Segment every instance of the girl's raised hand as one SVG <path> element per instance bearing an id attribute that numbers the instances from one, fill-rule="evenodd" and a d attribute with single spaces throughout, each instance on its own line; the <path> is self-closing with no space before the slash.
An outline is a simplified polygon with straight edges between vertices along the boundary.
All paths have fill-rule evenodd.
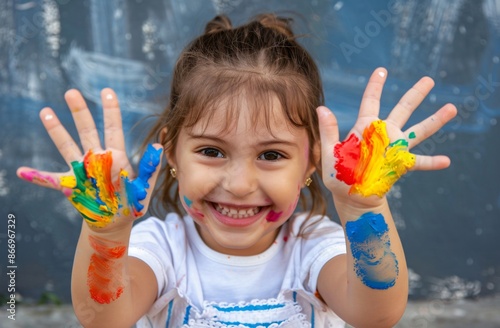
<path id="1" fill-rule="evenodd" d="M 345 202 L 350 205 L 371 207 L 380 205 L 384 195 L 397 180 L 408 170 L 439 170 L 449 166 L 451 160 L 446 156 L 416 155 L 409 153 L 411 149 L 434 134 L 457 114 L 457 108 L 451 104 L 446 104 L 431 116 L 405 130 L 403 128 L 413 112 L 428 94 L 434 85 L 434 81 L 428 77 L 423 77 L 403 96 L 384 121 L 379 118 L 380 100 L 387 73 L 384 68 L 378 68 L 373 73 L 369 80 L 363 96 L 357 120 L 345 141 L 339 143 L 339 133 L 337 121 L 333 113 L 325 107 L 318 107 L 319 124 L 321 137 L 322 169 L 324 183 L 332 193 L 335 200 Z"/>
<path id="2" fill-rule="evenodd" d="M 66 92 L 65 99 L 70 109 L 81 141 L 82 151 L 61 123 L 51 108 L 43 108 L 40 112 L 40 117 L 53 142 L 70 168 L 68 172 L 46 172 L 27 167 L 20 167 L 17 171 L 18 177 L 44 187 L 61 190 L 82 216 L 90 228 L 96 231 L 113 231 L 130 224 L 147 211 L 150 198 L 148 191 L 153 190 L 157 178 L 161 160 L 162 146 L 158 144 L 150 145 L 141 160 L 138 175 L 134 173 L 126 153 L 121 114 L 117 97 L 113 90 L 108 88 L 101 91 L 103 108 L 105 144 L 102 148 L 96 125 L 87 105 L 80 92 L 74 89 Z"/>

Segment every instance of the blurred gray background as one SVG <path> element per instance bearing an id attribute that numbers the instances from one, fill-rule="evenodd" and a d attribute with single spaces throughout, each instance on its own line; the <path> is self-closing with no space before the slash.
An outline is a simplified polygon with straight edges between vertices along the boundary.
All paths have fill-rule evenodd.
<path id="1" fill-rule="evenodd" d="M 339 118 L 343 136 L 354 123 L 363 90 L 373 68 L 385 66 L 389 73 L 382 100 L 382 118 L 386 115 L 406 90 L 425 74 L 434 78 L 436 86 L 409 122 L 416 123 L 450 101 L 459 108 L 458 116 L 443 130 L 419 146 L 414 152 L 425 154 L 448 154 L 452 159 L 452 166 L 445 171 L 409 173 L 394 187 L 389 196 L 411 271 L 410 296 L 413 300 L 454 300 L 489 297 L 500 292 L 500 146 L 500 131 L 498 121 L 500 114 L 500 0 L 345 1 L 331 0 L 291 1 L 265 0 L 157 0 L 73 0 L 0 0 L 0 298 L 7 298 L 7 217 L 10 212 L 16 216 L 16 291 L 23 302 L 50 301 L 70 302 L 70 273 L 81 222 L 79 215 L 59 192 L 37 187 L 17 179 L 15 172 L 17 167 L 23 165 L 51 171 L 67 171 L 67 167 L 50 140 L 37 115 L 41 108 L 51 105 L 73 135 L 77 138 L 70 114 L 63 100 L 63 93 L 70 88 L 79 88 L 87 99 L 102 133 L 99 93 L 103 87 L 111 87 L 119 94 L 129 150 L 135 151 L 151 121 L 143 118 L 162 109 L 167 99 L 172 68 L 181 49 L 194 37 L 202 33 L 205 23 L 218 13 L 227 13 L 236 26 L 258 13 L 270 11 L 295 19 L 295 33 L 304 34 L 300 40 L 314 56 L 321 68 L 327 104 Z"/>

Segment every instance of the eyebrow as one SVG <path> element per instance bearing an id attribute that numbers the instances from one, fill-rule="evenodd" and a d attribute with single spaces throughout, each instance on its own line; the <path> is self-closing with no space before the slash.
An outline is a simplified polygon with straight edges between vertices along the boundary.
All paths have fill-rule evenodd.
<path id="1" fill-rule="evenodd" d="M 294 142 L 286 140 L 280 139 L 271 139 L 267 140 L 264 140 L 258 143 L 259 146 L 266 146 L 279 144 L 292 147 L 298 148 L 298 145 Z M 199 134 L 188 132 L 188 136 L 193 139 L 207 139 L 223 144 L 227 144 L 227 142 L 216 135 L 206 134 Z"/>

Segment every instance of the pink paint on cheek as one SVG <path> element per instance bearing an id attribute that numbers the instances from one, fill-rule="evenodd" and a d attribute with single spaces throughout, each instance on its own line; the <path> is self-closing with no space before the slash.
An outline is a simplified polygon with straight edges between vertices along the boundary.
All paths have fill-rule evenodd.
<path id="1" fill-rule="evenodd" d="M 190 216 L 194 218 L 198 218 L 200 219 L 204 218 L 204 214 L 192 206 L 193 205 L 193 201 L 188 198 L 188 197 L 184 195 L 183 198 L 184 202 L 183 203 L 184 207 Z"/>
<path id="2" fill-rule="evenodd" d="M 295 203 L 292 203 L 288 209 L 288 212 L 293 213 L 293 212 L 295 209 L 298 203 L 300 196 L 300 192 L 299 192 L 294 202 Z M 299 188 L 300 190 L 300 185 Z"/>
<path id="3" fill-rule="evenodd" d="M 266 218 L 267 221 L 270 222 L 274 222 L 278 221 L 282 214 L 282 212 L 276 212 L 272 210 L 268 213 L 268 214 Z"/>
<path id="4" fill-rule="evenodd" d="M 192 208 L 186 208 L 186 210 L 191 217 L 200 219 L 204 218 L 204 214 L 199 211 L 199 210 Z"/>

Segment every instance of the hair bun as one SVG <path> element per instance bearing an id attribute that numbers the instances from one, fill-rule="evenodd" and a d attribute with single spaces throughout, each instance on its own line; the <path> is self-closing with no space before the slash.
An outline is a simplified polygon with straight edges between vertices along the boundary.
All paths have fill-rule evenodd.
<path id="1" fill-rule="evenodd" d="M 232 28 L 232 24 L 229 18 L 225 15 L 217 15 L 217 16 L 207 23 L 205 27 L 205 34 L 209 34 L 218 32 L 231 29 Z"/>
<path id="2" fill-rule="evenodd" d="M 255 21 L 261 23 L 264 27 L 272 29 L 290 38 L 294 38 L 294 34 L 291 27 L 293 20 L 290 18 L 279 17 L 274 14 L 268 13 L 267 14 L 263 14 L 256 16 Z"/>

